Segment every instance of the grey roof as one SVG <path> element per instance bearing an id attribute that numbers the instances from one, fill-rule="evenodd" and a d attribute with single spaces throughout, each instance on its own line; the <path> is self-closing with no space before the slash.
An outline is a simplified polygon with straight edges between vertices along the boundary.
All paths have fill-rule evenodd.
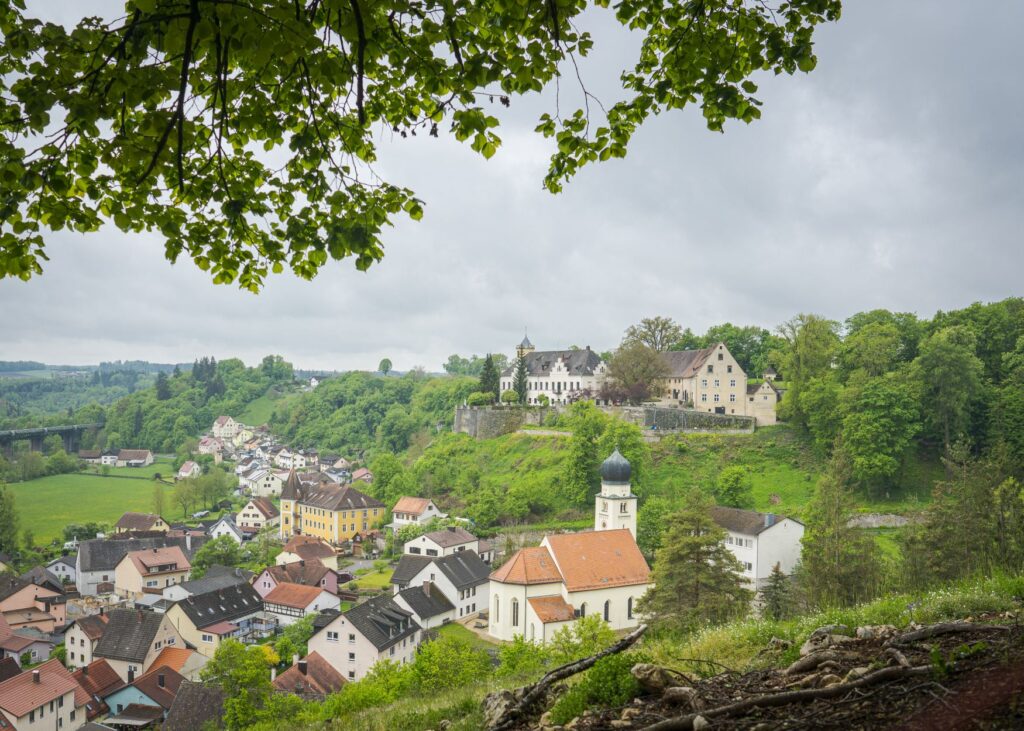
<path id="1" fill-rule="evenodd" d="M 263 600 L 251 585 L 245 583 L 188 597 L 174 604 L 180 607 L 196 628 L 200 629 L 224 621 L 234 621 L 263 610 Z"/>
<path id="2" fill-rule="evenodd" d="M 433 541 L 443 548 L 446 548 L 479 540 L 472 534 L 461 527 L 451 526 L 450 527 L 424 534 L 424 537 Z"/>
<path id="3" fill-rule="evenodd" d="M 714 346 L 697 350 L 672 351 L 662 352 L 661 356 L 668 368 L 668 377 L 686 378 L 696 374 L 697 370 L 701 367 L 714 350 Z"/>
<path id="4" fill-rule="evenodd" d="M 456 609 L 440 590 L 432 589 L 428 595 L 423 585 L 404 589 L 397 594 L 409 604 L 415 615 L 422 619 L 433 617 Z"/>
<path id="5" fill-rule="evenodd" d="M 248 579 L 244 574 L 249 573 L 239 569 L 228 569 L 227 571 L 223 571 L 212 574 L 208 571 L 202 578 L 182 582 L 179 587 L 192 594 L 203 594 L 208 592 L 233 586 L 237 584 L 248 583 Z"/>
<path id="6" fill-rule="evenodd" d="M 76 567 L 77 556 L 77 552 L 62 556 L 61 556 L 47 563 L 47 567 L 55 566 L 59 564 L 64 564 L 72 568 Z"/>
<path id="7" fill-rule="evenodd" d="M 28 582 L 13 575 L 6 575 L 0 575 L 0 601 L 5 599 L 26 587 L 30 585 Z"/>
<path id="8" fill-rule="evenodd" d="M 247 569 L 235 567 L 231 567 L 218 564 L 214 564 L 207 569 L 204 578 L 219 576 L 231 576 L 240 577 L 249 583 L 255 575 L 255 573 Z"/>
<path id="9" fill-rule="evenodd" d="M 332 622 L 340 613 L 340 611 L 336 609 L 325 609 L 316 614 L 313 621 L 314 633 L 322 629 Z"/>
<path id="10" fill-rule="evenodd" d="M 613 452 L 602 464 L 600 468 L 600 474 L 603 482 L 611 484 L 625 484 L 630 482 L 631 472 L 631 466 L 628 460 L 616 448 Z"/>
<path id="11" fill-rule="evenodd" d="M 521 348 L 532 348 L 534 347 L 532 343 L 529 339 L 527 334 L 524 334 L 524 337 L 519 346 Z"/>
<path id="12" fill-rule="evenodd" d="M 164 616 L 153 612 L 138 610 L 114 609 L 107 612 L 107 624 L 102 636 L 98 641 L 93 656 L 112 659 L 143 663 L 153 642 Z"/>
<path id="13" fill-rule="evenodd" d="M 179 687 L 173 703 L 161 727 L 162 731 L 194 731 L 205 728 L 212 723 L 217 729 L 222 727 L 224 692 L 220 686 L 184 681 Z"/>
<path id="14" fill-rule="evenodd" d="M 59 593 L 64 593 L 63 582 L 55 575 L 47 569 L 41 566 L 36 566 L 22 574 L 20 578 L 37 586 L 50 589 Z"/>
<path id="15" fill-rule="evenodd" d="M 748 535 L 756 535 L 787 518 L 786 516 L 722 506 L 713 506 L 710 511 L 712 519 L 721 527 L 733 532 Z"/>
<path id="16" fill-rule="evenodd" d="M 420 571 L 423 567 L 431 563 L 433 559 L 429 557 L 405 554 L 400 559 L 394 571 L 390 583 L 397 584 L 409 583 Z"/>
<path id="17" fill-rule="evenodd" d="M 92 539 L 81 542 L 79 548 L 78 566 L 80 572 L 112 571 L 129 551 L 146 550 L 171 546 L 178 546 L 184 551 L 187 557 L 191 560 L 195 553 L 206 541 L 206 537 L 192 536 L 191 541 L 192 550 L 188 550 L 188 540 L 185 536 L 173 537 L 160 537 L 123 539 Z"/>
<path id="18" fill-rule="evenodd" d="M 353 608 L 344 614 L 350 623 L 381 652 L 417 632 L 420 628 L 413 618 L 411 613 L 403 609 L 388 595 L 381 595 Z"/>
<path id="19" fill-rule="evenodd" d="M 438 568 L 442 571 L 458 590 L 488 582 L 492 568 L 473 550 L 469 549 L 446 556 L 433 559 Z"/>
<path id="20" fill-rule="evenodd" d="M 526 368 L 529 376 L 547 376 L 561 357 L 569 375 L 578 376 L 594 375 L 595 370 L 602 362 L 600 356 L 588 348 L 580 350 L 540 351 L 525 354 Z M 515 369 L 515 362 L 502 372 L 502 376 L 513 376 Z"/>

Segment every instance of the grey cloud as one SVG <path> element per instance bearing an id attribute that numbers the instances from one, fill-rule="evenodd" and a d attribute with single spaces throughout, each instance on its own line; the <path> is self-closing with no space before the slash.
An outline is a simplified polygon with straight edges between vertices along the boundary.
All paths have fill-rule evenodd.
<path id="1" fill-rule="evenodd" d="M 386 258 L 366 274 L 332 263 L 312 284 L 278 276 L 258 298 L 229 287 L 215 287 L 189 262 L 166 265 L 158 238 L 107 231 L 85 237 L 59 233 L 49 237 L 51 260 L 43 277 L 30 283 L 0 281 L 0 358 L 35 358 L 55 362 L 83 362 L 120 357 L 186 361 L 205 353 L 253 360 L 275 351 L 308 368 L 369 368 L 388 355 L 400 369 L 420 364 L 436 370 L 450 353 L 510 352 L 526 325 L 537 346 L 615 346 L 626 326 L 644 316 L 665 313 L 698 331 L 723 320 L 773 327 L 799 311 L 816 311 L 836 319 L 872 307 L 932 312 L 1021 293 L 1024 164 L 1017 122 L 1024 114 L 1017 73 L 1024 65 L 1024 48 L 1016 41 L 1024 7 L 1007 0 L 987 4 L 985 13 L 961 2 L 849 2 L 840 23 L 820 30 L 818 68 L 810 75 L 759 78 L 764 118 L 751 125 L 729 124 L 724 136 L 706 132 L 698 109 L 656 117 L 637 136 L 627 158 L 586 169 L 557 197 L 540 189 L 551 144 L 532 132 L 538 114 L 553 107 L 553 91 L 519 100 L 502 112 L 504 145 L 490 162 L 448 138 L 381 139 L 381 175 L 414 189 L 428 204 L 423 222 L 399 221 L 387 238 Z M 615 26 L 606 12 L 588 15 L 601 52 L 580 65 L 588 86 L 607 102 L 618 98 L 614 72 L 635 53 L 636 39 Z M 565 78 L 559 91 L 563 110 L 579 102 L 575 78 Z"/>

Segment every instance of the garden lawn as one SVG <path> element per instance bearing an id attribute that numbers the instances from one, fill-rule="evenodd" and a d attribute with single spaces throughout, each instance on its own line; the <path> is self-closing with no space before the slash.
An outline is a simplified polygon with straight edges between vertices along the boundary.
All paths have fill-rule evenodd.
<path id="1" fill-rule="evenodd" d="M 355 580 L 360 589 L 367 589 L 372 588 L 383 589 L 391 587 L 390 581 L 394 570 L 389 568 L 382 572 L 371 570 L 368 574 L 358 575 Z"/>
<path id="2" fill-rule="evenodd" d="M 153 481 L 149 479 L 120 479 L 84 474 L 73 473 L 49 476 L 26 482 L 9 484 L 8 488 L 14 495 L 20 528 L 32 530 L 38 544 L 62 538 L 64 526 L 74 523 L 99 522 L 112 525 L 127 511 L 151 512 L 153 503 Z M 171 486 L 165 486 L 165 518 L 175 520 L 181 517 L 180 508 L 171 501 Z M 149 468 L 140 468 L 136 473 Z"/>

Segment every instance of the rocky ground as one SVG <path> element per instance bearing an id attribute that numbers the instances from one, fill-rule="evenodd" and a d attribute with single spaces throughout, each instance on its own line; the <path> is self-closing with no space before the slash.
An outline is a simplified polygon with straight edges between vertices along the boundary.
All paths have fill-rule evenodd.
<path id="1" fill-rule="evenodd" d="M 739 729 L 763 731 L 778 729 L 902 729 L 925 731 L 964 729 L 1024 729 L 1024 627 L 1008 616 L 988 616 L 965 622 L 917 627 L 901 632 L 890 626 L 852 628 L 823 626 L 800 649 L 800 658 L 785 668 L 742 673 L 724 672 L 706 679 L 690 677 L 655 666 L 635 666 L 633 672 L 646 688 L 646 694 L 623 707 L 588 713 L 564 726 L 575 731 L 603 731 L 607 729 L 646 729 L 653 731 L 684 729 Z M 543 716 L 517 728 L 553 731 L 563 728 L 548 725 Z M 776 641 L 765 651 L 781 658 L 789 649 L 785 642 Z"/>

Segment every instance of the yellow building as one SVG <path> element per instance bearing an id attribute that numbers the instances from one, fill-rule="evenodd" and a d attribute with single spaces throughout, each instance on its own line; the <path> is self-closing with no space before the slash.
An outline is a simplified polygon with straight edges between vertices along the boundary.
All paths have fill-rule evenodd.
<path id="1" fill-rule="evenodd" d="M 382 520 L 386 511 L 384 504 L 350 486 L 324 482 L 314 485 L 303 485 L 293 469 L 282 489 L 280 507 L 280 533 L 283 540 L 299 534 L 314 536 L 334 544 L 349 540 L 356 534 L 373 528 Z"/>

